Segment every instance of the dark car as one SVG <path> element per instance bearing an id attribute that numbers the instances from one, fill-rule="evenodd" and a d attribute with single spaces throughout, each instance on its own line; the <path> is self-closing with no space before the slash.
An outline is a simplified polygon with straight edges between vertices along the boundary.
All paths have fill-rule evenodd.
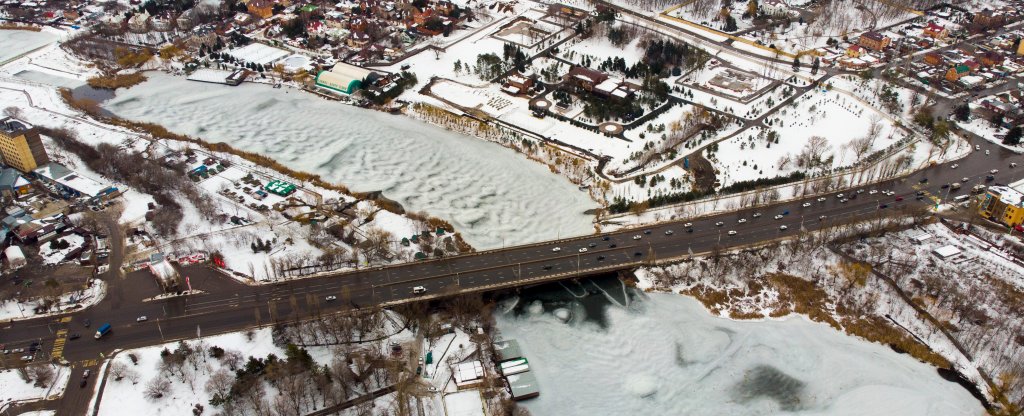
<path id="1" fill-rule="evenodd" d="M 611 238 L 608 236 L 604 236 L 603 239 L 603 241 L 607 241 Z"/>
<path id="2" fill-rule="evenodd" d="M 609 248 L 616 248 L 617 246 L 617 244 L 613 243 L 609 245 Z"/>
<path id="3" fill-rule="evenodd" d="M 79 338 L 80 338 L 80 334 L 76 333 L 74 333 L 69 336 L 69 340 L 75 340 Z"/>
<path id="4" fill-rule="evenodd" d="M 888 207 L 888 205 L 886 204 L 881 204 L 880 206 L 879 204 L 879 209 L 884 209 Z"/>
<path id="5" fill-rule="evenodd" d="M 541 268 L 544 270 L 549 270 L 553 267 L 550 265 L 546 265 Z"/>
<path id="6" fill-rule="evenodd" d="M 643 254 L 640 252 L 636 252 L 635 251 L 634 256 L 640 256 Z"/>
<path id="7" fill-rule="evenodd" d="M 91 323 L 90 319 L 85 319 L 83 323 L 84 327 L 88 328 L 89 326 L 90 328 Z"/>
<path id="8" fill-rule="evenodd" d="M 597 259 L 599 261 L 603 261 L 605 258 L 605 256 L 601 255 L 603 256 L 598 256 Z"/>
<path id="9" fill-rule="evenodd" d="M 651 234 L 651 231 L 650 230 L 646 230 L 645 229 L 644 234 L 649 234 L 647 235 Z"/>
<path id="10" fill-rule="evenodd" d="M 993 181 L 995 179 L 993 175 L 987 175 L 986 177 L 986 181 Z"/>
<path id="11" fill-rule="evenodd" d="M 80 382 L 80 388 L 82 388 L 86 387 L 87 383 L 88 380 L 83 378 Z"/>
<path id="12" fill-rule="evenodd" d="M 901 196 L 897 196 L 895 199 L 895 201 L 900 202 L 898 201 L 903 201 L 903 197 Z"/>
<path id="13" fill-rule="evenodd" d="M 928 178 L 923 178 L 918 182 L 921 183 L 928 183 Z"/>

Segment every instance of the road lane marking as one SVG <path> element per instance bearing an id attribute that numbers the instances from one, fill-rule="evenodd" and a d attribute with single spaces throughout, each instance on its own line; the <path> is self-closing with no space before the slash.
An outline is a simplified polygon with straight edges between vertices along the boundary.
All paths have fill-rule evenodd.
<path id="1" fill-rule="evenodd" d="M 62 358 L 62 354 L 67 340 L 66 337 L 68 330 L 61 328 L 56 333 L 56 338 L 53 347 L 51 351 L 51 359 L 58 359 Z"/>

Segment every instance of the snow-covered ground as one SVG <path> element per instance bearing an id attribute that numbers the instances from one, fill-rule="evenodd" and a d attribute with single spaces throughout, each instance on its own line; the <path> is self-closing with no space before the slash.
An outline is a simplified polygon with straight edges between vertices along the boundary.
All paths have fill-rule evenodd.
<path id="1" fill-rule="evenodd" d="M 608 328 L 602 329 L 587 323 L 567 323 L 549 314 L 535 313 L 517 318 L 499 314 L 498 327 L 504 337 L 517 340 L 537 377 L 541 392 L 540 397 L 520 403 L 534 414 L 632 414 L 747 415 L 766 414 L 831 415 L 880 414 L 921 415 L 962 415 L 983 413 L 983 407 L 963 387 L 939 378 L 934 368 L 883 346 L 843 335 L 827 326 L 796 317 L 776 321 L 742 322 L 711 316 L 697 300 L 672 294 L 652 294 L 642 301 L 633 303 L 630 308 L 608 307 Z"/>
<path id="2" fill-rule="evenodd" d="M 77 234 L 71 234 L 57 238 L 48 243 L 44 243 L 40 245 L 39 253 L 43 260 L 43 264 L 48 265 L 54 265 L 63 261 L 67 255 L 73 251 L 82 247 L 85 242 L 85 238 L 81 235 Z M 59 248 L 58 244 L 62 242 L 67 243 L 67 248 Z"/>
<path id="3" fill-rule="evenodd" d="M 61 396 L 66 388 L 71 371 L 65 367 L 47 364 L 41 364 L 37 367 L 49 367 L 52 372 L 51 382 L 42 386 L 36 386 L 35 380 L 27 382 L 19 375 L 18 370 L 10 369 L 0 370 L 0 411 L 10 404 L 21 401 L 32 401 Z M 30 377 L 35 373 L 34 369 L 28 372 Z"/>
<path id="4" fill-rule="evenodd" d="M 359 191 L 383 190 L 385 196 L 400 201 L 407 210 L 422 211 L 450 220 L 471 245 L 479 249 L 552 238 L 560 232 L 562 236 L 584 234 L 591 230 L 591 217 L 582 213 L 596 205 L 571 183 L 510 150 L 409 119 L 333 103 L 299 91 L 247 84 L 238 87 L 212 86 L 158 73 L 149 73 L 149 81 L 119 93 L 118 97 L 106 103 L 106 108 L 125 118 L 161 123 L 175 131 L 231 144 L 239 148 L 266 154 L 289 166 L 314 173 Z"/>
<path id="5" fill-rule="evenodd" d="M 59 37 L 56 35 L 47 31 L 11 30 L 0 30 L 0 45 L 4 45 L 0 50 L 0 63 L 3 63 L 18 56 L 57 41 Z"/>
<path id="6" fill-rule="evenodd" d="M 103 299 L 106 293 L 106 283 L 98 279 L 94 279 L 88 288 L 65 293 L 59 296 L 47 312 L 36 313 L 35 308 L 43 303 L 43 298 L 37 298 L 22 302 L 12 299 L 0 302 L 0 321 L 10 321 L 37 318 L 61 313 L 70 310 L 90 307 Z"/>

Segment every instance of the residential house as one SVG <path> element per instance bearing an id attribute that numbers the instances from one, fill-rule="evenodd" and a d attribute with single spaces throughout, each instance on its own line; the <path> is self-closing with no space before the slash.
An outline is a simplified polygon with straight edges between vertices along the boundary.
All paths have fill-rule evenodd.
<path id="1" fill-rule="evenodd" d="M 891 44 L 891 38 L 875 31 L 868 31 L 861 35 L 858 40 L 859 45 L 865 48 L 877 51 L 882 51 Z"/>
<path id="2" fill-rule="evenodd" d="M 1006 23 L 1006 17 L 1004 13 L 991 10 L 987 8 L 975 14 L 972 22 L 975 27 L 981 29 L 988 29 L 1000 26 Z"/>
<path id="3" fill-rule="evenodd" d="M 967 65 L 959 64 L 951 67 L 946 71 L 945 76 L 945 80 L 952 82 L 958 81 L 962 77 L 967 75 L 970 73 L 970 69 Z"/>
<path id="4" fill-rule="evenodd" d="M 247 10 L 249 13 L 262 19 L 266 19 L 272 16 L 274 3 L 268 0 L 250 0 L 246 6 Z"/>
<path id="5" fill-rule="evenodd" d="M 977 58 L 983 66 L 993 66 L 1000 65 L 1004 62 L 1005 58 L 1002 54 L 992 50 L 987 50 L 977 55 Z"/>
<path id="6" fill-rule="evenodd" d="M 575 66 L 563 77 L 563 83 L 567 84 L 586 91 L 593 91 L 594 87 L 608 79 L 608 75 L 592 69 L 580 66 Z"/>
<path id="7" fill-rule="evenodd" d="M 855 44 L 850 46 L 846 49 L 845 54 L 846 56 L 852 58 L 860 58 L 864 52 L 864 48 L 859 45 Z"/>
<path id="8" fill-rule="evenodd" d="M 776 17 L 783 17 L 789 14 L 789 5 L 782 0 L 762 0 L 759 5 L 760 11 L 766 15 Z"/>
<path id="9" fill-rule="evenodd" d="M 945 39 L 948 35 L 948 30 L 942 25 L 937 24 L 933 22 L 929 22 L 923 29 L 922 34 L 927 37 L 934 39 Z"/>
<path id="10" fill-rule="evenodd" d="M 19 197 L 25 195 L 31 191 L 31 183 L 23 177 L 18 171 L 12 168 L 5 168 L 0 173 L 0 193 L 8 197 L 17 199 Z"/>
<path id="11" fill-rule="evenodd" d="M 1024 222 L 1024 195 L 1012 188 L 1005 186 L 992 186 L 987 191 L 984 199 L 980 206 L 979 212 L 982 217 L 1012 227 L 1020 225 Z"/>
<path id="12" fill-rule="evenodd" d="M 940 54 L 933 52 L 926 53 L 923 58 L 923 61 L 928 64 L 934 66 L 941 66 L 945 64 L 945 60 Z"/>
<path id="13" fill-rule="evenodd" d="M 193 9 L 189 9 L 180 14 L 176 19 L 176 24 L 179 29 L 184 30 L 190 30 L 198 24 L 197 13 L 194 8 Z"/>

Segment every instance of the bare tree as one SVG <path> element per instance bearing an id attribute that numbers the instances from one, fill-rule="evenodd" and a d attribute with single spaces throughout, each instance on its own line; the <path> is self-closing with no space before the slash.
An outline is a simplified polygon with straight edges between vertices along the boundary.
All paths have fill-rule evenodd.
<path id="1" fill-rule="evenodd" d="M 170 387 L 171 383 L 166 377 L 160 376 L 159 375 L 150 380 L 145 390 L 145 397 L 152 399 L 158 399 L 163 397 Z"/>
<path id="2" fill-rule="evenodd" d="M 3 112 L 4 116 L 13 118 L 17 119 L 21 119 L 23 115 L 23 112 L 21 108 L 13 106 L 9 106 L 4 108 Z"/>

